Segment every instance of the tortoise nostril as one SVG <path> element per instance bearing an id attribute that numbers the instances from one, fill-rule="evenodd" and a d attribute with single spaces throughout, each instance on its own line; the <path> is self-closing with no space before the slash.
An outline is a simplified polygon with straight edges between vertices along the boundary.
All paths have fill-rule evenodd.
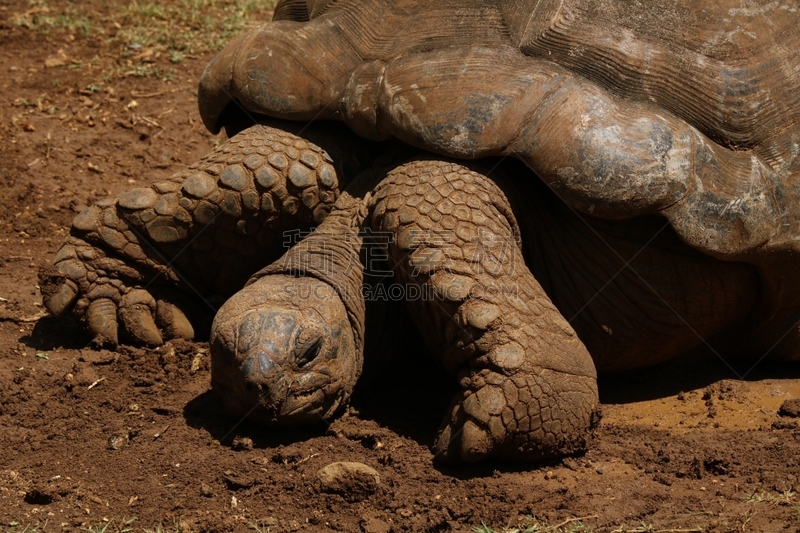
<path id="1" fill-rule="evenodd" d="M 321 351 L 322 343 L 321 339 L 319 339 L 311 344 L 300 352 L 296 359 L 296 363 L 298 367 L 302 368 L 306 366 L 314 360 L 315 360 Z"/>

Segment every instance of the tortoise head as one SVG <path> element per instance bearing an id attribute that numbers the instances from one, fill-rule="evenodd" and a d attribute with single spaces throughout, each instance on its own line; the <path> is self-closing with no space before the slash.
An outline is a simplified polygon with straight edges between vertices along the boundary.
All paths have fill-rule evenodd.
<path id="1" fill-rule="evenodd" d="M 279 425 L 293 425 L 314 423 L 331 418 L 342 405 L 346 404 L 361 370 L 361 355 L 357 349 L 352 328 L 345 307 L 337 293 L 328 285 L 312 277 L 299 278 L 282 275 L 271 275 L 262 278 L 239 291 L 222 306 L 214 320 L 211 333 L 212 387 L 221 397 L 227 411 L 236 416 L 245 417 L 257 422 Z"/>

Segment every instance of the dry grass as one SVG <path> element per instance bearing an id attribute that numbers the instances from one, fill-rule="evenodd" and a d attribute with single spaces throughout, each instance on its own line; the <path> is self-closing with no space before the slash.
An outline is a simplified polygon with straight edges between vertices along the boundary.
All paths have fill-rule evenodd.
<path id="1" fill-rule="evenodd" d="M 509 526 L 498 529 L 494 529 L 484 523 L 479 526 L 473 527 L 473 533 L 588 533 L 593 530 L 582 522 L 586 520 L 597 518 L 597 514 L 593 516 L 567 519 L 555 525 L 549 524 L 534 517 L 527 517 L 518 524 L 514 526 Z"/>

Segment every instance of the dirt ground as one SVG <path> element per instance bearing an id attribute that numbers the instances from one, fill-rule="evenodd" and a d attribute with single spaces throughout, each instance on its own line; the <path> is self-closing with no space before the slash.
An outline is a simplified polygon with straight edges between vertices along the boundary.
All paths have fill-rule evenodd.
<path id="1" fill-rule="evenodd" d="M 403 383 L 379 383 L 330 426 L 293 431 L 264 430 L 227 418 L 209 389 L 208 344 L 182 342 L 151 350 L 122 347 L 115 352 L 97 350 L 71 320 L 47 317 L 37 287 L 37 269 L 49 263 L 73 216 L 97 200 L 174 173 L 212 149 L 217 139 L 203 129 L 195 104 L 197 79 L 214 53 L 201 47 L 125 41 L 132 20 L 115 18 L 122 3 L 0 0 L 0 437 L 0 532 L 76 530 L 95 531 L 433 532 L 446 531 L 800 531 L 800 409 L 787 400 L 800 398 L 800 366 L 722 361 L 712 356 L 700 363 L 671 365 L 601 380 L 603 419 L 587 454 L 544 465 L 436 466 L 429 450 L 447 401 L 437 373 L 415 369 Z M 346 494 L 322 491 L 317 471 L 335 461 L 356 461 L 376 469 L 381 481 Z M 188 32 L 199 31 L 197 20 L 187 22 Z M 264 10 L 250 19 L 269 20 Z"/>

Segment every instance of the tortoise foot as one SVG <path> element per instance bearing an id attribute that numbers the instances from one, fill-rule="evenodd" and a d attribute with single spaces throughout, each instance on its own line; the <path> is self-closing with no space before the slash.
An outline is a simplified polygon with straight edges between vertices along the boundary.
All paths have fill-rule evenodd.
<path id="1" fill-rule="evenodd" d="M 167 339 L 176 338 L 193 339 L 195 331 L 189 316 L 198 319 L 200 314 L 196 311 L 202 304 L 200 300 L 164 283 L 176 280 L 174 272 L 166 266 L 153 262 L 149 264 L 118 254 L 104 246 L 98 246 L 76 236 L 70 236 L 64 242 L 55 259 L 55 266 L 43 268 L 39 274 L 44 303 L 50 313 L 59 316 L 71 311 L 94 337 L 94 344 L 102 346 L 115 346 L 122 340 L 138 345 L 159 346 Z M 134 240 L 127 245 L 138 246 Z M 209 304 L 208 312 L 213 312 L 213 307 Z"/>
<path id="2" fill-rule="evenodd" d="M 474 462 L 490 458 L 513 460 L 539 460 L 569 455 L 583 450 L 594 419 L 596 406 L 594 402 L 595 387 L 593 378 L 567 375 L 543 370 L 539 373 L 522 371 L 511 375 L 489 369 L 483 369 L 465 374 L 460 381 L 463 390 L 454 401 L 437 437 L 435 445 L 436 459 L 445 462 L 461 461 Z"/>
<path id="3" fill-rule="evenodd" d="M 267 125 L 256 125 L 227 141 L 202 160 L 169 178 L 100 202 L 78 215 L 54 260 L 54 266 L 43 270 L 40 277 L 45 306 L 54 316 L 72 312 L 95 337 L 96 343 L 112 345 L 122 342 L 153 346 L 173 337 L 194 338 L 193 320 L 209 322 L 218 302 L 240 289 L 254 272 L 276 259 L 295 236 L 286 234 L 287 229 L 298 235 L 325 219 L 339 194 L 339 177 L 329 153 L 307 139 Z M 321 128 L 306 134 L 346 149 L 345 137 L 338 138 Z M 193 317 L 187 310 L 196 309 Z"/>

